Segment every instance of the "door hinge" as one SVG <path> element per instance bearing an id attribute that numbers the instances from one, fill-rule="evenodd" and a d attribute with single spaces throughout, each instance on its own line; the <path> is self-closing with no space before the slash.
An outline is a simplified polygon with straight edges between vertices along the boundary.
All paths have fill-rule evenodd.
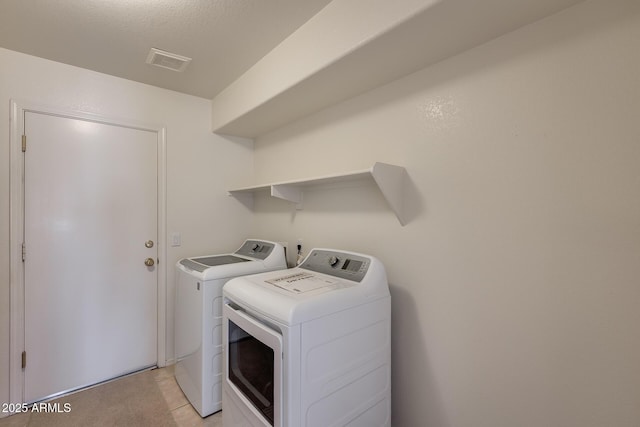
<path id="1" fill-rule="evenodd" d="M 22 354 L 22 369 L 25 369 L 26 367 L 26 351 L 23 351 Z"/>
<path id="2" fill-rule="evenodd" d="M 22 152 L 26 152 L 26 149 L 27 139 L 26 135 L 22 135 Z"/>
<path id="3" fill-rule="evenodd" d="M 22 243 L 22 262 L 25 262 L 26 256 L 26 247 L 25 243 Z"/>

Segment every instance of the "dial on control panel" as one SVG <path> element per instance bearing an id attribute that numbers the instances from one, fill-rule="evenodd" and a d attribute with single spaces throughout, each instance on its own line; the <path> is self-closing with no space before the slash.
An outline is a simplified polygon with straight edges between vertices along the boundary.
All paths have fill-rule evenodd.
<path id="1" fill-rule="evenodd" d="M 329 264 L 332 268 L 336 268 L 337 267 L 340 260 L 339 258 L 335 256 L 331 256 L 329 259 Z"/>

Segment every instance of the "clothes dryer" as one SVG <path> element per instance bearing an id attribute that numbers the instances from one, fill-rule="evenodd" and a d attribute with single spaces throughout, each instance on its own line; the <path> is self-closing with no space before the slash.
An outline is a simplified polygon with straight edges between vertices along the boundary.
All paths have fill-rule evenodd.
<path id="1" fill-rule="evenodd" d="M 280 243 L 254 239 L 246 240 L 240 248 L 233 253 L 183 259 L 176 264 L 177 287 L 175 313 L 175 346 L 176 362 L 174 371 L 177 382 L 192 405 L 203 418 L 221 409 L 222 361 L 222 287 L 229 279 L 244 275 L 274 270 L 287 269 L 284 248 Z"/>
<path id="2" fill-rule="evenodd" d="M 391 421 L 391 352 L 391 316 L 390 297 L 385 270 L 381 262 L 372 256 L 329 249 L 313 249 L 300 266 L 289 270 L 268 272 L 233 279 L 224 286 L 223 324 L 224 344 L 223 425 L 228 426 L 265 427 L 310 427 L 345 426 L 356 427 L 389 426 Z"/>

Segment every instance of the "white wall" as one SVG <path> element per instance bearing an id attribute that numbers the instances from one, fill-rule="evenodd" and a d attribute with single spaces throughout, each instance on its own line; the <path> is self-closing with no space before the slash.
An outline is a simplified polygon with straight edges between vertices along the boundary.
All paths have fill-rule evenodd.
<path id="1" fill-rule="evenodd" d="M 191 255 L 226 252 L 236 249 L 244 238 L 248 237 L 246 228 L 252 217 L 238 202 L 227 196 L 225 189 L 250 182 L 253 164 L 252 142 L 245 140 L 230 140 L 210 133 L 210 101 L 69 66 L 6 50 L 0 49 L 0 166 L 0 287 L 0 402 L 8 402 L 9 354 L 9 119 L 9 98 L 62 109 L 75 110 L 146 123 L 164 125 L 167 131 L 167 227 L 168 237 L 173 232 L 182 232 L 182 247 L 168 247 L 167 265 L 173 266 L 178 259 Z M 173 318 L 174 272 L 170 266 L 167 272 L 167 358 L 173 358 Z"/>
<path id="2" fill-rule="evenodd" d="M 586 2 L 390 84 L 306 118 L 255 140 L 256 184 L 364 169 L 379 161 L 406 166 L 410 180 L 406 192 L 410 221 L 402 228 L 373 186 L 357 184 L 304 193 L 304 210 L 296 212 L 287 202 L 260 196 L 255 200 L 255 235 L 292 242 L 303 237 L 306 250 L 315 246 L 348 249 L 376 255 L 386 264 L 393 301 L 393 426 L 398 427 L 430 426 L 435 427 L 537 427 L 640 426 L 640 117 L 640 3 L 634 0 L 598 0 Z"/>

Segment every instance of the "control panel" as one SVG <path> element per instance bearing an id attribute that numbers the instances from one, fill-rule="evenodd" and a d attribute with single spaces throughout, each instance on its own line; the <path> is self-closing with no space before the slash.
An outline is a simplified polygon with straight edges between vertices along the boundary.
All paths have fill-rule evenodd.
<path id="1" fill-rule="evenodd" d="M 247 240 L 235 253 L 238 255 L 242 255 L 262 260 L 264 260 L 270 255 L 276 245 L 268 242 L 256 240 Z"/>
<path id="2" fill-rule="evenodd" d="M 370 259 L 366 257 L 344 252 L 314 249 L 299 267 L 305 269 L 314 271 L 353 281 L 360 282 L 365 276 L 370 264 Z"/>

